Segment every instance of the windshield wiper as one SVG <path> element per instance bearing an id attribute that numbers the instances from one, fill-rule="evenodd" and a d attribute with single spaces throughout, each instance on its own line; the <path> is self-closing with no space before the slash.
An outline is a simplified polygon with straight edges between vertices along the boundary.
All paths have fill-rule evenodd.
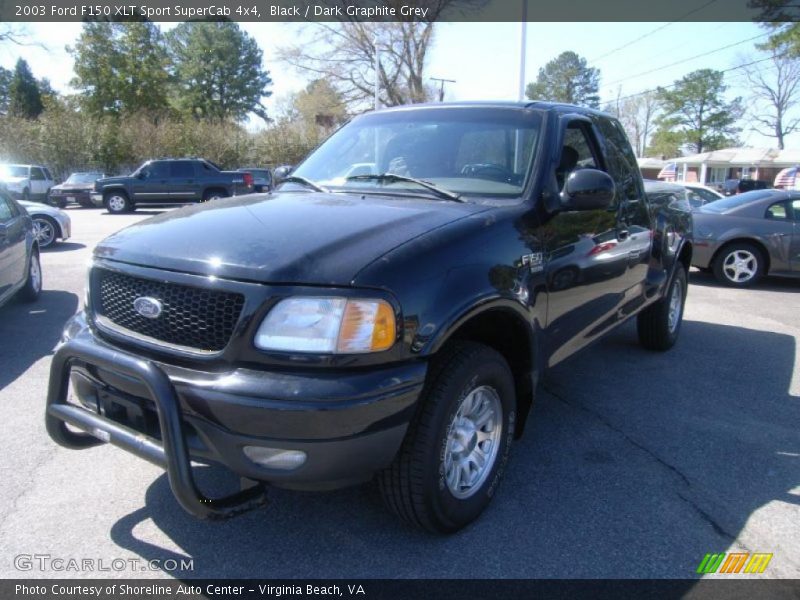
<path id="1" fill-rule="evenodd" d="M 280 183 L 284 183 L 285 182 L 301 184 L 314 190 L 314 191 L 321 192 L 329 193 L 329 190 L 304 177 L 295 175 L 288 175 L 282 179 Z"/>
<path id="2" fill-rule="evenodd" d="M 442 198 L 459 202 L 464 202 L 459 195 L 437 186 L 432 183 L 420 179 L 389 173 L 382 174 L 366 174 L 349 176 L 345 179 L 356 181 L 375 181 L 388 183 L 401 182 L 413 183 L 425 188 Z"/>

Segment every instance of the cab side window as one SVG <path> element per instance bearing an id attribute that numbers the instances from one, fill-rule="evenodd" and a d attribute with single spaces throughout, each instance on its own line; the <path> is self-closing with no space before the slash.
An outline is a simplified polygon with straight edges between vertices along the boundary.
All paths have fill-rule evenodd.
<path id="1" fill-rule="evenodd" d="M 175 161 L 171 163 L 171 177 L 178 178 L 191 178 L 195 176 L 194 163 L 187 161 Z"/>
<path id="2" fill-rule="evenodd" d="M 620 221 L 625 224 L 631 229 L 637 228 L 650 229 L 650 212 L 647 201 L 647 197 L 642 187 L 641 177 L 637 161 L 623 128 L 618 121 L 606 118 L 596 117 L 595 123 L 603 138 L 608 165 L 609 174 L 613 177 L 617 188 L 617 202 L 620 208 Z"/>
<path id="3" fill-rule="evenodd" d="M 41 168 L 37 167 L 32 167 L 30 173 L 30 179 L 33 181 L 43 181 L 45 178 L 44 174 Z"/>
<path id="4" fill-rule="evenodd" d="M 566 180 L 573 171 L 583 168 L 601 168 L 596 144 L 589 123 L 582 121 L 571 121 L 564 131 L 561 153 L 559 163 L 556 168 L 556 178 L 559 189 L 563 189 Z"/>
<path id="5" fill-rule="evenodd" d="M 151 162 L 145 169 L 145 175 L 147 179 L 164 179 L 169 177 L 169 168 L 167 162 Z"/>

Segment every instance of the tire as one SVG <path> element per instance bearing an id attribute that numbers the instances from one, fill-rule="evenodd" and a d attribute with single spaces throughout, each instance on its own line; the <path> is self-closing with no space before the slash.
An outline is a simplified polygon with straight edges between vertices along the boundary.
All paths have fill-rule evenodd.
<path id="1" fill-rule="evenodd" d="M 641 312 L 637 318 L 637 328 L 639 340 L 642 346 L 650 350 L 665 351 L 673 347 L 677 340 L 680 332 L 688 287 L 686 271 L 682 265 L 678 265 L 664 297 Z"/>
<path id="2" fill-rule="evenodd" d="M 104 203 L 107 211 L 112 214 L 121 214 L 131 212 L 135 209 L 135 207 L 126 194 L 121 191 L 112 191 L 106 193 L 104 196 Z"/>
<path id="3" fill-rule="evenodd" d="M 22 199 L 26 201 L 29 201 L 30 199 L 30 192 L 29 188 L 25 187 L 22 193 Z"/>
<path id="4" fill-rule="evenodd" d="M 206 202 L 220 199 L 228 197 L 227 191 L 220 189 L 211 189 L 206 191 L 203 195 L 202 202 Z"/>
<path id="5" fill-rule="evenodd" d="M 764 274 L 765 260 L 763 253 L 756 245 L 745 242 L 736 242 L 722 248 L 714 259 L 713 268 L 714 275 L 719 282 L 727 286 L 743 288 L 751 286 L 758 282 Z"/>
<path id="6" fill-rule="evenodd" d="M 28 270 L 28 275 L 24 287 L 19 291 L 19 298 L 25 302 L 34 302 L 38 297 L 42 288 L 42 275 L 40 259 L 38 252 L 34 249 L 32 252 Z"/>
<path id="7" fill-rule="evenodd" d="M 432 361 L 426 384 L 402 445 L 392 464 L 378 475 L 378 483 L 384 501 L 388 508 L 406 522 L 432 532 L 447 533 L 457 531 L 478 517 L 492 499 L 505 470 L 514 433 L 516 406 L 513 377 L 507 362 L 499 353 L 484 345 L 470 342 L 454 342 Z M 455 467 L 459 463 L 467 465 L 466 472 L 471 481 L 463 480 L 464 471 Z M 479 467 L 476 453 L 486 457 L 485 467 Z M 495 414 L 477 428 L 473 420 L 481 421 L 488 414 Z"/>
<path id="8" fill-rule="evenodd" d="M 54 244 L 59 236 L 60 232 L 60 228 L 56 221 L 47 215 L 34 215 L 32 218 L 34 226 L 34 234 L 40 249 L 48 248 Z"/>

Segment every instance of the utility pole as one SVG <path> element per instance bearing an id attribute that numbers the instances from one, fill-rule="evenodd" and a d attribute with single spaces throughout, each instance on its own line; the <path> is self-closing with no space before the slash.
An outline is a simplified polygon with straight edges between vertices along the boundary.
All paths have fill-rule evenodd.
<path id="1" fill-rule="evenodd" d="M 379 92 L 380 88 L 380 80 L 379 73 L 380 67 L 378 39 L 376 35 L 374 39 L 375 54 L 375 58 L 374 69 L 375 73 L 374 80 L 374 109 L 377 110 L 380 108 Z"/>
<path id="2" fill-rule="evenodd" d="M 443 102 L 444 96 L 444 87 L 445 83 L 455 83 L 456 80 L 445 79 L 441 78 L 431 77 L 430 79 L 435 81 L 440 82 L 439 102 Z"/>
<path id="3" fill-rule="evenodd" d="M 527 23 L 527 0 L 521 0 L 522 6 L 521 22 L 520 45 L 519 72 L 519 80 L 518 101 L 523 101 L 525 98 L 525 82 L 526 60 L 526 45 Z"/>
<path id="4" fill-rule="evenodd" d="M 521 102 L 525 100 L 526 43 L 527 25 L 527 0 L 521 0 L 520 52 L 519 65 L 519 78 L 518 101 Z M 519 130 L 516 130 L 515 135 L 514 172 L 521 173 L 525 167 L 522 156 L 523 150 L 523 141 Z"/>

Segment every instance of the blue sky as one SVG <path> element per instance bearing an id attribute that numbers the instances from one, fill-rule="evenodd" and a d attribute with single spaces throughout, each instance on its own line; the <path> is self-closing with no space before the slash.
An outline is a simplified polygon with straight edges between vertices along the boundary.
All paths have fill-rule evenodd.
<path id="1" fill-rule="evenodd" d="M 765 38 L 744 41 L 766 33 L 763 28 L 750 23 L 527 23 L 526 79 L 532 82 L 541 66 L 563 51 L 572 49 L 601 70 L 601 96 L 604 100 L 635 93 L 660 85 L 667 85 L 691 71 L 700 68 L 728 69 L 742 63 L 750 56 L 759 57 L 754 46 Z M 446 87 L 446 100 L 516 99 L 518 87 L 520 23 L 439 23 L 429 65 L 429 75 L 457 80 Z M 11 68 L 19 55 L 27 59 L 36 77 L 48 77 L 57 89 L 69 93 L 68 83 L 72 75 L 72 59 L 63 47 L 74 42 L 80 31 L 80 23 L 31 23 L 26 26 L 32 38 L 45 44 L 48 48 L 0 46 L 0 65 Z M 278 98 L 304 87 L 306 77 L 274 62 L 277 47 L 302 39 L 304 25 L 276 23 L 247 23 L 242 26 L 255 37 L 264 51 L 264 60 L 273 77 L 273 96 L 267 104 L 271 107 Z M 726 75 L 726 82 L 730 85 L 729 96 L 748 96 L 742 71 L 734 71 Z M 746 130 L 740 136 L 749 146 L 774 146 L 774 140 Z M 800 133 L 787 137 L 787 148 L 800 148 Z M 627 47 L 616 52 L 611 51 L 630 43 Z M 668 68 L 661 68 L 676 62 L 682 63 Z"/>

